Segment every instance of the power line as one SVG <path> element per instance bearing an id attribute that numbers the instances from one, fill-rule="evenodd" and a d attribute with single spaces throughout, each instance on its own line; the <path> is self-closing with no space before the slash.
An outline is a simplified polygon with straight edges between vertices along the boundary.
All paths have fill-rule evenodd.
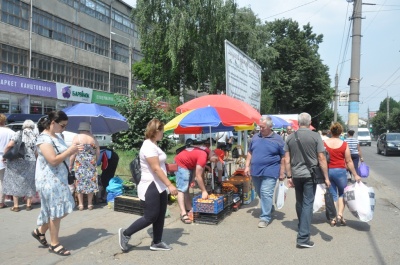
<path id="1" fill-rule="evenodd" d="M 313 0 L 315 1 L 311 1 L 302 5 L 295 7 L 286 11 L 284 11 L 280 13 L 273 15 L 263 19 L 261 20 L 267 20 L 269 18 L 275 17 L 280 15 L 294 10 L 299 8 L 310 4 L 319 0 Z"/>

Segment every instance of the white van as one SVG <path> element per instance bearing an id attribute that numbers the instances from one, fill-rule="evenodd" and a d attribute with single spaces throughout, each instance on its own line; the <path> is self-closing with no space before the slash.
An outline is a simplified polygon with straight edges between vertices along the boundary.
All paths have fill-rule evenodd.
<path id="1" fill-rule="evenodd" d="M 358 128 L 358 139 L 360 146 L 364 145 L 369 146 L 371 146 L 371 138 L 370 133 L 368 128 Z"/>

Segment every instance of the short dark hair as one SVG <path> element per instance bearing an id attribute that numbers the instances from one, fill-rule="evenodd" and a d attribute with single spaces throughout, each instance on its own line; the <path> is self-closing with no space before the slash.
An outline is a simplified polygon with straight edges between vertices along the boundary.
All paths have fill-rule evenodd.
<path id="1" fill-rule="evenodd" d="M 353 136 L 355 132 L 354 130 L 350 130 L 347 132 L 349 136 Z"/>

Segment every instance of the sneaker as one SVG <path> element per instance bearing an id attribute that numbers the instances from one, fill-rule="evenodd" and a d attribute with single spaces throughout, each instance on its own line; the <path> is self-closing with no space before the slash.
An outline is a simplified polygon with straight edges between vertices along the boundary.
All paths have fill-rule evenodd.
<path id="1" fill-rule="evenodd" d="M 268 226 L 268 222 L 262 221 L 261 220 L 258 224 L 258 227 L 261 228 L 266 228 Z"/>
<path id="2" fill-rule="evenodd" d="M 157 244 L 154 244 L 153 241 L 151 247 L 150 245 L 150 250 L 159 251 L 159 250 L 162 251 L 167 251 L 172 250 L 172 247 L 171 247 L 165 243 L 163 242 L 161 242 Z"/>
<path id="3" fill-rule="evenodd" d="M 126 251 L 130 248 L 128 248 L 128 243 L 131 237 L 127 236 L 126 236 L 122 233 L 126 230 L 122 228 L 120 228 L 118 233 L 119 237 L 119 243 L 121 250 L 125 252 Z"/>
<path id="4" fill-rule="evenodd" d="M 314 242 L 310 241 L 307 243 L 299 243 L 295 246 L 298 248 L 310 248 L 314 247 Z"/>

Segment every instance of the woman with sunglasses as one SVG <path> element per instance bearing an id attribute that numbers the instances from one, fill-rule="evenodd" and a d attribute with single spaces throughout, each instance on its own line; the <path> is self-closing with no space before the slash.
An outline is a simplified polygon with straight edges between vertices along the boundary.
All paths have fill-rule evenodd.
<path id="1" fill-rule="evenodd" d="M 44 246 L 49 246 L 49 252 L 64 256 L 72 254 L 62 246 L 59 241 L 59 232 L 61 219 L 73 211 L 75 204 L 74 200 L 68 186 L 68 168 L 66 163 L 69 163 L 69 157 L 82 150 L 82 146 L 78 145 L 71 145 L 68 149 L 62 137 L 58 135 L 66 126 L 68 122 L 68 116 L 62 111 L 51 111 L 48 116 L 40 121 L 40 126 L 45 129 L 39 136 L 36 143 L 38 150 L 38 156 L 35 175 L 36 181 L 36 188 L 39 193 L 41 200 L 41 211 L 37 220 L 38 227 L 32 232 L 32 236 Z M 50 232 L 50 245 L 46 242 L 45 234 L 48 229 Z"/>

